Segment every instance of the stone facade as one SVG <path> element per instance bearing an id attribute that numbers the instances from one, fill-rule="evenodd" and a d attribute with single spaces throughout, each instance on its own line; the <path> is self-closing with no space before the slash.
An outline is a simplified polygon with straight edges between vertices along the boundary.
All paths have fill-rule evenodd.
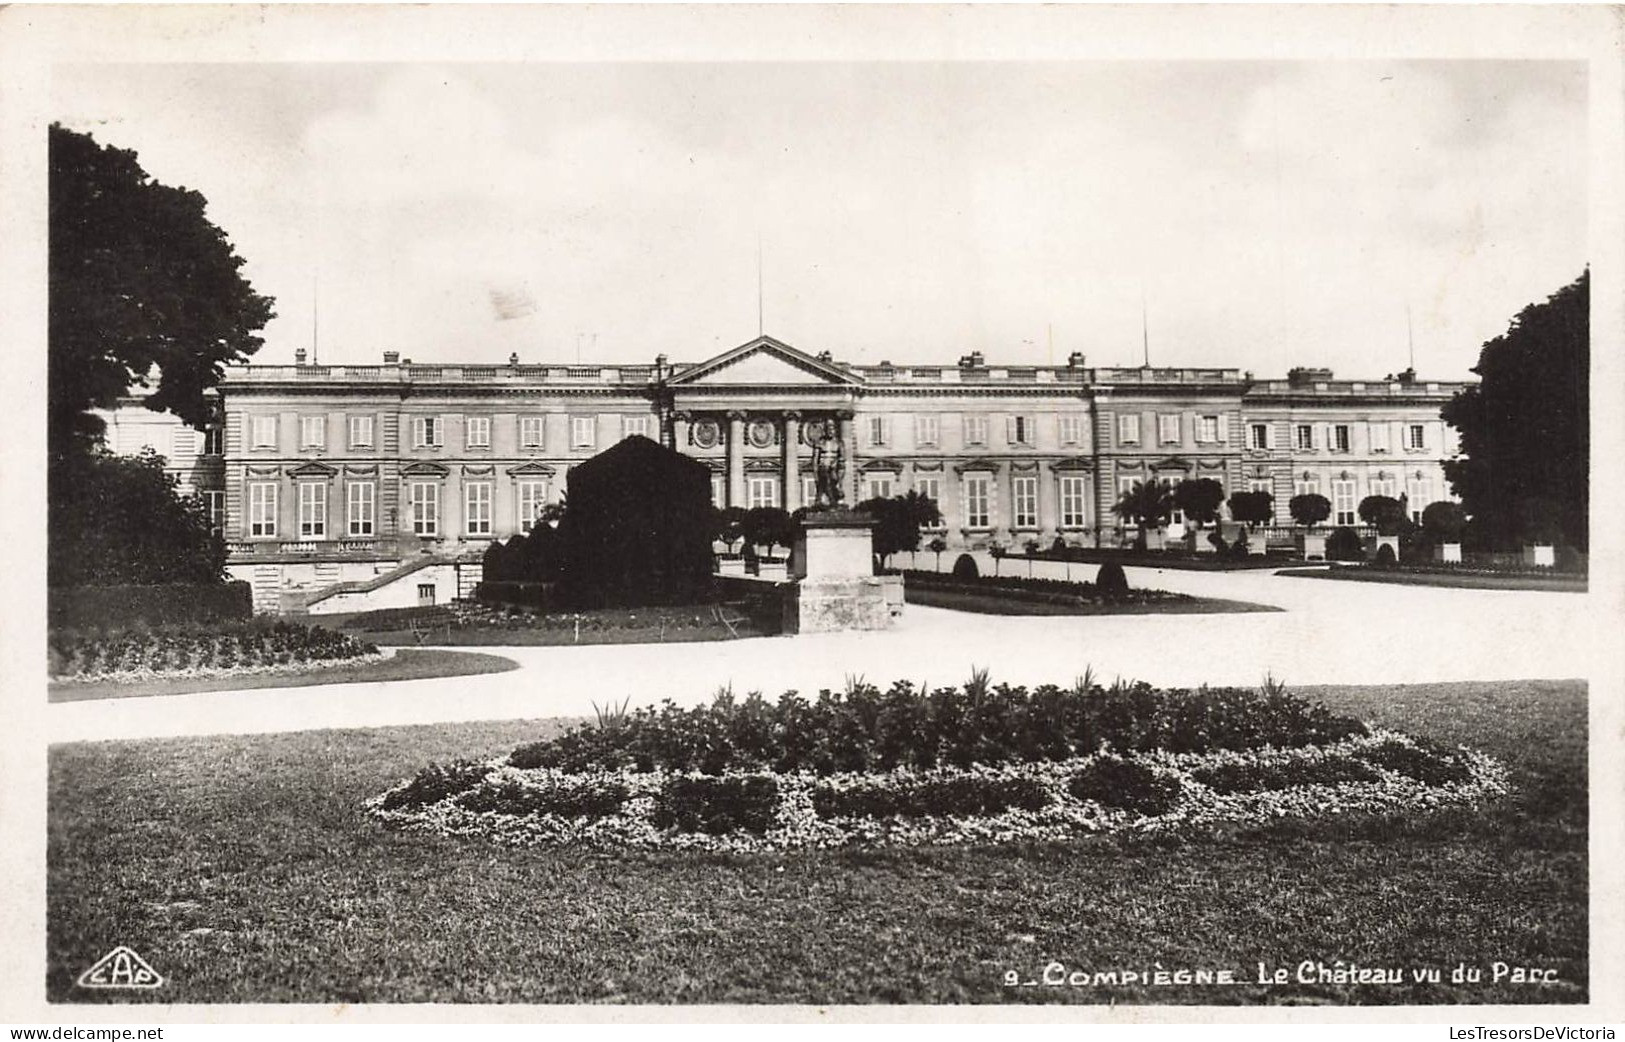
<path id="1" fill-rule="evenodd" d="M 1324 370 L 1293 370 L 1286 379 L 1259 380 L 1237 369 L 1089 368 L 1077 353 L 1060 366 L 1003 366 L 973 353 L 948 366 L 852 366 L 762 336 L 702 363 L 607 366 L 414 364 L 387 352 L 381 365 L 248 365 L 229 369 L 220 387 L 221 430 L 194 434 L 218 450 L 186 468 L 199 489 L 217 499 L 235 574 L 315 590 L 341 569 L 351 579 L 360 564 L 380 575 L 419 555 L 475 563 L 489 542 L 528 528 L 540 508 L 560 500 L 570 468 L 633 433 L 655 438 L 706 465 L 717 504 L 797 508 L 813 501 L 812 442 L 821 423 L 832 424 L 844 447 L 846 502 L 916 490 L 936 498 L 946 521 L 940 535 L 951 547 L 1020 546 L 1029 541 L 1111 544 L 1123 536 L 1110 506 L 1135 481 L 1212 477 L 1229 492 L 1259 487 L 1274 494 L 1277 520 L 1285 524 L 1291 495 L 1313 490 L 1333 501 L 1338 522 L 1367 494 L 1407 495 L 1413 514 L 1449 494 L 1441 466 L 1457 452 L 1453 431 L 1439 420 L 1439 408 L 1462 384 L 1418 381 L 1411 372 L 1379 380 L 1335 380 Z"/>

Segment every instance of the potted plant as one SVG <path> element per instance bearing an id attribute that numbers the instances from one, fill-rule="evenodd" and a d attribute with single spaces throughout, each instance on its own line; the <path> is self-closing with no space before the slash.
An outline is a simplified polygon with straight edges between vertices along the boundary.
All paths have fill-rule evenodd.
<path id="1" fill-rule="evenodd" d="M 1317 493 L 1306 493 L 1293 496 L 1289 501 L 1289 512 L 1296 523 L 1303 528 L 1298 537 L 1299 550 L 1303 559 L 1325 561 L 1327 557 L 1327 539 L 1325 533 L 1315 531 L 1315 527 L 1328 519 L 1331 514 L 1331 503 L 1327 498 Z"/>
<path id="2" fill-rule="evenodd" d="M 941 572 L 940 563 L 941 553 L 948 548 L 944 537 L 938 536 L 929 541 L 928 548 L 935 554 L 936 571 Z"/>
<path id="3" fill-rule="evenodd" d="M 716 512 L 713 526 L 715 535 L 727 548 L 719 559 L 718 574 L 729 575 L 743 575 L 746 571 L 746 562 L 735 546 L 746 537 L 748 511 L 740 507 L 729 507 Z"/>
<path id="4" fill-rule="evenodd" d="M 1182 482 L 1173 489 L 1174 506 L 1181 511 L 1192 526 L 1191 537 L 1194 546 L 1200 553 L 1205 542 L 1203 528 L 1216 522 L 1225 497 L 1223 487 L 1218 481 L 1208 478 L 1201 478 Z"/>
<path id="5" fill-rule="evenodd" d="M 1273 518 L 1273 497 L 1270 493 L 1262 491 L 1235 492 L 1230 498 L 1229 503 L 1231 515 L 1236 521 L 1246 525 L 1249 532 L 1256 531 L 1257 526 L 1270 522 Z M 1267 547 L 1267 540 L 1262 537 L 1248 540 L 1249 553 L 1264 554 Z"/>
<path id="6" fill-rule="evenodd" d="M 1555 544 L 1560 534 L 1557 506 L 1548 499 L 1529 499 L 1520 504 L 1518 519 L 1523 541 L 1523 564 L 1532 567 L 1555 567 Z"/>
<path id="7" fill-rule="evenodd" d="M 1135 549 L 1162 549 L 1163 528 L 1167 523 L 1173 508 L 1173 496 L 1167 484 L 1155 481 L 1137 483 L 1124 493 L 1111 510 L 1116 516 L 1137 526 L 1139 533 L 1135 541 Z"/>
<path id="8" fill-rule="evenodd" d="M 1433 550 L 1435 560 L 1446 563 L 1460 563 L 1462 559 L 1461 538 L 1466 526 L 1466 516 L 1460 505 L 1449 501 L 1439 501 L 1431 504 L 1424 509 L 1422 515 L 1422 528 Z"/>
<path id="9" fill-rule="evenodd" d="M 1401 540 L 1411 525 L 1403 503 L 1391 497 L 1380 495 L 1371 495 L 1361 500 L 1356 511 L 1363 522 L 1374 527 L 1376 531 L 1376 538 L 1370 550 L 1373 559 L 1383 553 L 1383 547 L 1389 547 L 1396 564 L 1400 556 Z"/>

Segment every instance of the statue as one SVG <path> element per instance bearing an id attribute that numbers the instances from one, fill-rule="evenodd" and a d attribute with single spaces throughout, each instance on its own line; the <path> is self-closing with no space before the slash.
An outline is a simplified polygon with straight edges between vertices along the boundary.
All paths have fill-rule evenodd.
<path id="1" fill-rule="evenodd" d="M 813 444 L 813 463 L 816 493 L 814 509 L 835 509 L 843 497 L 842 486 L 845 470 L 842 445 L 837 435 L 835 421 L 825 420 L 820 423 L 817 437 Z"/>

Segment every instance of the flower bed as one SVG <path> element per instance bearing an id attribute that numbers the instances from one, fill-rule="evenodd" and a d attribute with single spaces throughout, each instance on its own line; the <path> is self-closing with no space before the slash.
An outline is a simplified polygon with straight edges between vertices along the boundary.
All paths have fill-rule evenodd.
<path id="1" fill-rule="evenodd" d="M 756 696 L 686 711 L 670 706 L 601 720 L 498 760 L 437 766 L 367 802 L 370 812 L 390 827 L 448 835 L 477 835 L 514 845 L 571 843 L 745 851 L 866 844 L 907 845 L 1056 839 L 1121 830 L 1152 831 L 1215 823 L 1247 824 L 1339 813 L 1389 813 L 1474 803 L 1507 792 L 1505 769 L 1488 757 L 1466 748 L 1447 749 L 1397 733 L 1374 730 L 1278 691 L 1156 691 L 1143 684 L 1026 689 L 987 686 L 984 678 L 919 696 L 905 683 L 886 693 L 862 685 L 809 702 L 790 692 L 775 705 Z"/>
<path id="2" fill-rule="evenodd" d="M 1139 604 L 1191 600 L 1188 595 L 1153 589 L 1130 588 L 1116 593 L 1102 591 L 1094 583 L 1018 576 L 960 576 L 947 573 L 917 570 L 903 571 L 905 589 L 910 588 L 991 593 L 1014 599 L 1048 603 L 1108 603 Z"/>
<path id="3" fill-rule="evenodd" d="M 243 622 L 115 632 L 66 630 L 52 632 L 49 639 L 49 669 L 51 680 L 72 682 L 143 680 L 174 677 L 204 677 L 299 671 L 338 662 L 350 663 L 382 658 L 384 654 L 373 644 L 326 629 L 282 621 L 251 620 Z"/>
<path id="4" fill-rule="evenodd" d="M 523 607 L 459 600 L 443 606 L 376 610 L 351 617 L 341 624 L 341 628 L 372 633 L 396 632 L 416 627 L 427 631 L 499 629 L 503 630 L 596 633 L 623 630 L 663 629 L 670 632 L 713 629 L 720 627 L 710 605 L 698 605 L 597 610 L 578 612 L 543 612 Z"/>

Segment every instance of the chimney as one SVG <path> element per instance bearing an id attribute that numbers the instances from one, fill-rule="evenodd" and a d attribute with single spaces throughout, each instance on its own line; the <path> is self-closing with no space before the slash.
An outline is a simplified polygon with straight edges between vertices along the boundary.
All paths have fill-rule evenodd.
<path id="1" fill-rule="evenodd" d="M 383 363 L 387 365 L 398 364 L 400 359 L 399 351 L 385 351 L 383 354 Z"/>
<path id="2" fill-rule="evenodd" d="M 1414 368 L 1408 368 L 1398 374 L 1398 382 L 1405 386 L 1416 383 L 1416 373 Z"/>
<path id="3" fill-rule="evenodd" d="M 519 357 L 516 351 L 510 354 L 508 362 L 510 368 L 517 368 L 519 364 Z"/>
<path id="4" fill-rule="evenodd" d="M 1085 367 L 1085 356 L 1083 352 L 1075 351 L 1069 354 L 1067 361 L 1067 367 L 1075 369 Z"/>
<path id="5" fill-rule="evenodd" d="M 303 348 L 297 348 L 295 352 L 295 365 L 305 365 L 307 358 L 307 351 Z"/>

